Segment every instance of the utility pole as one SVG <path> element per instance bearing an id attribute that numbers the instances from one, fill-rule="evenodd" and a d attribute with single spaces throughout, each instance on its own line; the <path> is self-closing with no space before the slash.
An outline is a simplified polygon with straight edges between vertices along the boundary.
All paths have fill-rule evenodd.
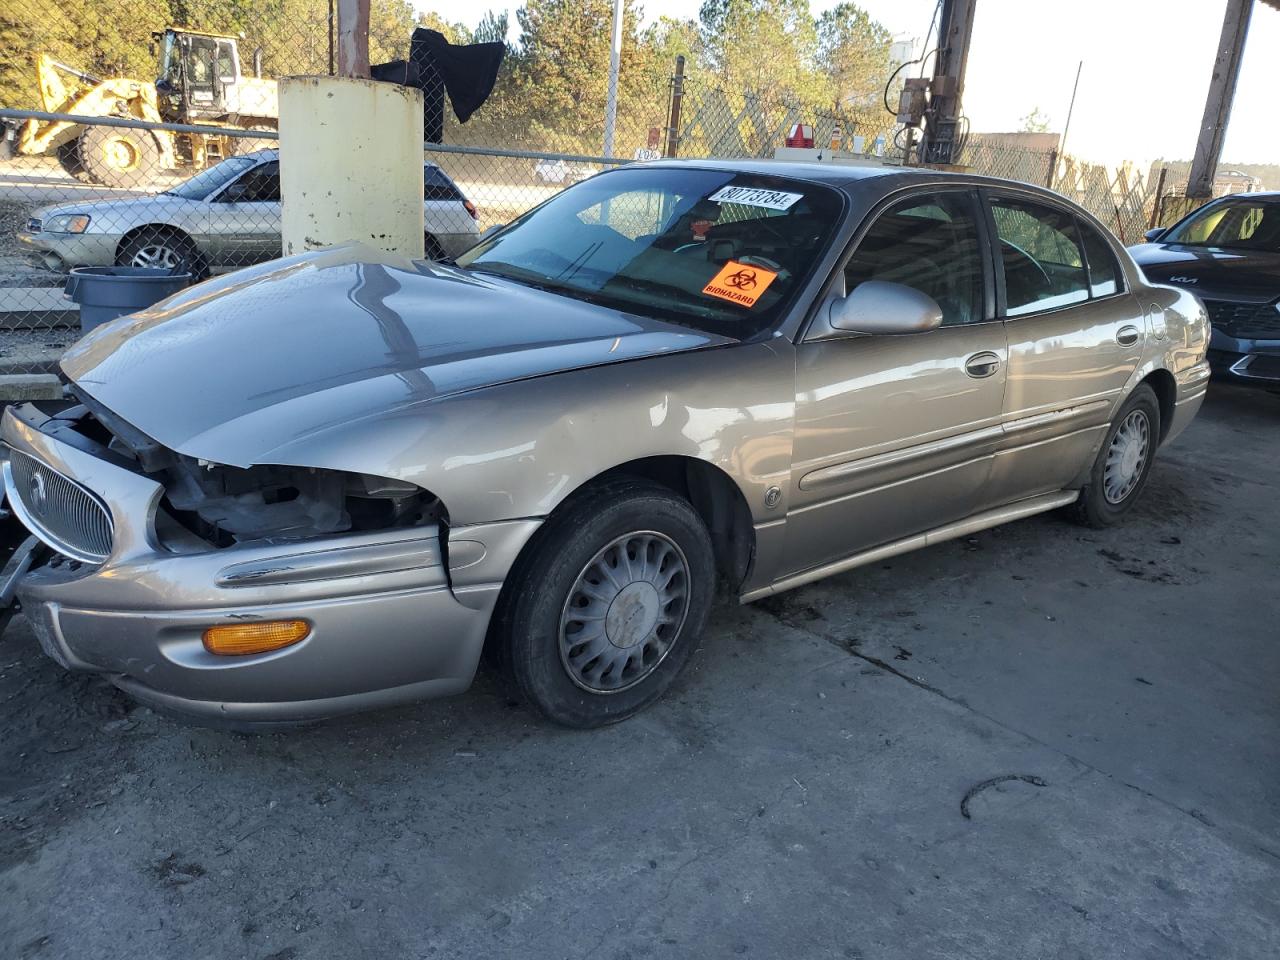
<path id="1" fill-rule="evenodd" d="M 337 0 L 338 27 L 337 32 L 337 75 L 343 77 L 368 79 L 370 75 L 369 44 L 370 0 Z"/>
<path id="2" fill-rule="evenodd" d="M 930 83 L 930 100 L 925 115 L 924 139 L 920 151 L 922 161 L 929 164 L 951 165 L 958 162 L 959 130 L 962 115 L 961 106 L 967 61 L 977 0 L 942 0 L 938 47 L 933 77 Z"/>
<path id="3" fill-rule="evenodd" d="M 682 109 L 683 88 L 686 59 L 683 55 L 678 55 L 675 64 L 675 72 L 671 81 L 671 97 L 664 156 L 669 157 L 677 156 L 680 137 L 680 129 Z"/>
<path id="4" fill-rule="evenodd" d="M 624 0 L 614 0 L 613 9 L 612 35 L 605 121 L 603 153 L 604 157 L 613 157 L 617 107 L 617 100 L 623 27 Z"/>
<path id="5" fill-rule="evenodd" d="M 1219 47 L 1216 56 L 1186 193 L 1188 197 L 1206 198 L 1211 196 L 1227 128 L 1251 16 L 1253 0 L 1227 0 Z"/>
<path id="6" fill-rule="evenodd" d="M 1083 59 L 1078 65 L 1063 133 L 1057 148 L 1053 151 L 1048 179 L 1046 186 L 1052 188 L 1056 173 L 1058 158 L 1065 159 L 1066 155 L 1065 148 L 1076 101 L 1079 81 L 1083 65 Z"/>

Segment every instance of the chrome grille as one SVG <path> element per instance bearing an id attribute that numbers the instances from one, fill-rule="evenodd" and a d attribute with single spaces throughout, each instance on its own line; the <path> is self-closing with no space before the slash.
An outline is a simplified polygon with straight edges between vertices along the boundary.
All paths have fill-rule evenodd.
<path id="1" fill-rule="evenodd" d="M 110 553 L 113 539 L 113 524 L 108 510 L 95 495 L 41 461 L 20 451 L 12 450 L 10 456 L 11 485 L 10 496 L 17 499 L 15 510 L 33 532 L 55 549 L 73 558 L 95 563 L 105 560 Z"/>

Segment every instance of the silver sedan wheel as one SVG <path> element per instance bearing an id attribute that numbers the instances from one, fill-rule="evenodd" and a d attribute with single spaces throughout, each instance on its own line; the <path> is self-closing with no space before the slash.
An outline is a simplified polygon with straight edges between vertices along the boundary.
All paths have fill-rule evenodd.
<path id="1" fill-rule="evenodd" d="M 130 266 L 155 268 L 172 269 L 180 265 L 181 257 L 175 249 L 163 243 L 153 243 L 142 247 L 136 252 L 130 262 Z"/>
<path id="2" fill-rule="evenodd" d="M 615 693 L 630 688 L 652 674 L 667 655 L 681 631 L 688 608 L 689 579 L 687 559 L 676 543 L 660 532 L 644 531 L 625 534 L 604 547 L 583 569 L 568 594 L 561 618 L 558 649 L 563 667 L 576 685 L 593 693 Z"/>
<path id="3" fill-rule="evenodd" d="M 1103 476 L 1103 488 L 1106 499 L 1109 503 L 1118 504 L 1125 500 L 1134 489 L 1142 475 L 1150 450 L 1150 421 L 1145 411 L 1139 409 L 1130 412 L 1112 438 L 1106 457 Z"/>

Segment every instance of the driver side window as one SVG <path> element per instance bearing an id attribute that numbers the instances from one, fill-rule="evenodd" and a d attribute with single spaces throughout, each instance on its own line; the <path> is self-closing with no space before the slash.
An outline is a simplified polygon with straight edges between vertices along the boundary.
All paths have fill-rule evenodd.
<path id="1" fill-rule="evenodd" d="M 983 257 L 977 221 L 976 204 L 970 192 L 950 191 L 913 196 L 890 207 L 873 223 L 844 269 L 846 293 L 865 281 L 874 280 L 897 283 L 917 289 L 933 298 L 942 309 L 944 326 L 980 322 L 983 318 Z"/>

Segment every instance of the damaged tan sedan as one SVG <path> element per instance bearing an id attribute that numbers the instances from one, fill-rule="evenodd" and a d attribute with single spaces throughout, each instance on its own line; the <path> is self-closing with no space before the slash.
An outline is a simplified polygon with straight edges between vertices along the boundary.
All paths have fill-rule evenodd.
<path id="1" fill-rule="evenodd" d="M 40 544 L 26 551 L 11 583 L 46 652 L 67 668 L 100 672 L 143 702 L 208 720 L 299 721 L 466 690 L 486 646 L 528 701 L 553 720 L 582 728 L 624 719 L 660 695 L 691 657 L 720 584 L 744 603 L 921 546 L 1066 506 L 1092 525 L 1118 521 L 1140 496 L 1157 450 L 1191 421 L 1205 394 L 1208 327 L 1202 306 L 1189 293 L 1148 283 L 1100 223 L 1059 196 L 1027 185 L 937 172 L 772 163 L 660 162 L 612 171 L 571 187 L 448 263 L 408 262 L 346 247 L 275 261 L 210 281 L 89 334 L 62 361 L 73 405 L 13 407 L 4 416 L 7 499 Z"/>

